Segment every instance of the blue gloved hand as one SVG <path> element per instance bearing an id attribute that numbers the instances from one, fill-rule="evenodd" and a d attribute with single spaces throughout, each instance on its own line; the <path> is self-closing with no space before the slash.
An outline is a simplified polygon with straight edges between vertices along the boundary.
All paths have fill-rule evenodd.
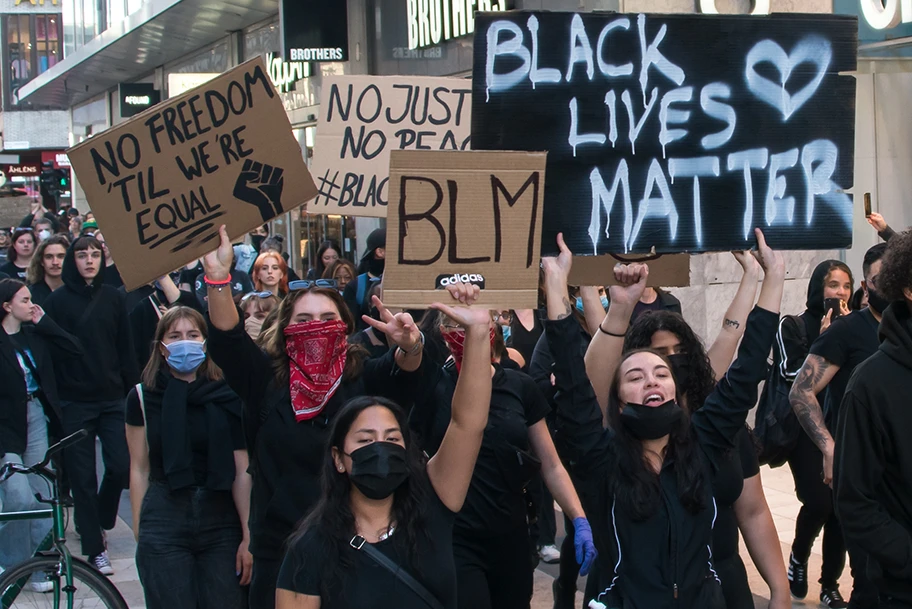
<path id="1" fill-rule="evenodd" d="M 597 556 L 597 552 L 593 540 L 591 529 L 588 520 L 583 517 L 577 517 L 573 522 L 575 534 L 574 538 L 575 554 L 576 560 L 580 567 L 579 573 L 584 576 L 588 574 L 594 561 Z"/>

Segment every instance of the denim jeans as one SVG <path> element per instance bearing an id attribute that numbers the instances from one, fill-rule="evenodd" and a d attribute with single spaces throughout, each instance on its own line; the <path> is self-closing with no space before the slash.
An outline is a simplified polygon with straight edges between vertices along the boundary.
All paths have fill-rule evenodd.
<path id="1" fill-rule="evenodd" d="M 61 401 L 65 434 L 69 435 L 83 429 L 88 432 L 88 436 L 65 449 L 65 459 L 75 506 L 75 522 L 81 538 L 82 552 L 85 556 L 93 557 L 105 550 L 101 531 L 114 529 L 121 495 L 129 482 L 129 454 L 125 437 L 124 400 L 92 403 Z M 99 489 L 96 471 L 95 437 L 101 438 L 104 475 Z"/>
<path id="2" fill-rule="evenodd" d="M 148 609 L 242 609 L 244 598 L 236 569 L 236 554 L 242 539 L 241 525 L 230 491 L 216 491 L 195 487 L 172 491 L 163 483 L 151 481 L 141 505 L 136 562 Z"/>
<path id="3" fill-rule="evenodd" d="M 52 527 L 52 519 L 35 520 L 0 523 L 0 566 L 8 568 L 29 558 L 36 550 Z M 49 483 L 39 476 L 16 474 L 0 485 L 0 508 L 5 512 L 28 511 L 48 507 L 39 503 L 35 497 L 38 492 L 45 498 L 50 498 L 51 492 Z M 10 462 L 28 465 L 34 465 L 42 460 L 48 448 L 47 421 L 43 407 L 37 399 L 28 402 L 28 425 L 27 446 L 25 452 L 21 455 L 10 453 L 0 456 L 0 465 Z"/>

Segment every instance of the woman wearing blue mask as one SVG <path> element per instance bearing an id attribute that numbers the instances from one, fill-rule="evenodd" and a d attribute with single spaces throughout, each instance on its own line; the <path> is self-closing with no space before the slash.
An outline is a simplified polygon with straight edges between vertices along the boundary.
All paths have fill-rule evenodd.
<path id="1" fill-rule="evenodd" d="M 136 562 L 148 608 L 240 608 L 244 603 L 241 586 L 249 584 L 252 571 L 252 557 L 248 550 L 248 527 L 251 481 L 241 417 L 241 400 L 225 383 L 222 371 L 206 354 L 207 326 L 200 312 L 180 305 L 165 312 L 156 329 L 153 354 L 143 372 L 142 381 L 128 394 L 126 410 L 126 432 L 131 458 L 130 487 L 134 534 L 137 539 Z"/>

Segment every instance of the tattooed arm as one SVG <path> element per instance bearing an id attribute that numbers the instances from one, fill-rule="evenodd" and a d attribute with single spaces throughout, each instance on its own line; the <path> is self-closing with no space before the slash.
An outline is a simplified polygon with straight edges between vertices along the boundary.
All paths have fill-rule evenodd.
<path id="1" fill-rule="evenodd" d="M 739 287 L 733 300 L 725 313 L 720 331 L 707 353 L 716 379 L 721 379 L 731 364 L 740 341 L 744 333 L 746 320 L 754 303 L 761 272 L 760 266 L 750 252 L 732 252 L 744 271 Z"/>
<path id="2" fill-rule="evenodd" d="M 839 366 L 818 355 L 809 354 L 801 368 L 792 386 L 789 397 L 792 408 L 802 426 L 811 439 L 824 455 L 824 483 L 828 484 L 832 481 L 835 443 L 825 424 L 822 409 L 816 396 L 828 385 L 840 368 Z"/>

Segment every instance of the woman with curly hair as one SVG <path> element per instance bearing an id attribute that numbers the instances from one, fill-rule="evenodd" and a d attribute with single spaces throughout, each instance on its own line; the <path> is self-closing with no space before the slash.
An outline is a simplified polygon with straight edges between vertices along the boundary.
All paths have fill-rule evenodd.
<path id="1" fill-rule="evenodd" d="M 679 314 L 668 311 L 647 311 L 635 319 L 624 332 L 617 332 L 626 325 L 622 320 L 629 319 L 641 297 L 648 271 L 645 265 L 633 265 L 615 270 L 628 284 L 626 288 L 614 285 L 611 289 L 611 309 L 591 345 L 586 360 L 590 378 L 607 376 L 604 365 L 595 368 L 595 359 L 607 355 L 612 358 L 642 349 L 650 349 L 669 359 L 681 397 L 681 405 L 691 414 L 701 408 L 728 368 L 743 332 L 747 317 L 755 295 L 760 268 L 748 252 L 736 252 L 735 256 L 744 271 L 738 292 L 726 313 L 719 335 L 707 351 L 694 331 Z M 734 447 L 722 456 L 719 472 L 713 481 L 713 494 L 718 511 L 712 537 L 713 565 L 719 575 L 727 609 L 749 609 L 753 607 L 753 599 L 744 565 L 739 553 L 739 527 L 750 553 L 771 591 L 770 608 L 790 607 L 788 582 L 773 519 L 764 495 L 759 472 L 759 462 L 749 429 L 745 425 L 735 437 Z M 593 385 L 599 391 L 599 382 L 594 380 Z"/>

